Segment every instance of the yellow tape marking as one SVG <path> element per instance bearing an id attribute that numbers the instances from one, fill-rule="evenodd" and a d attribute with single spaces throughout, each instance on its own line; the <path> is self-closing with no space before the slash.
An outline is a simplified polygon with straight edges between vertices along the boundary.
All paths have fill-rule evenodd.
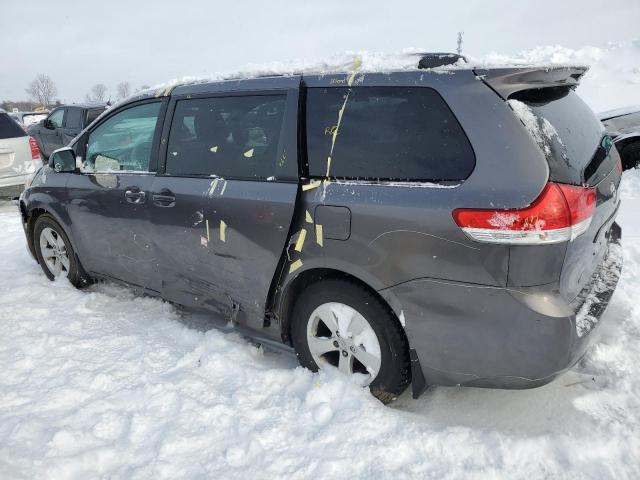
<path id="1" fill-rule="evenodd" d="M 306 209 L 305 215 L 305 219 L 307 223 L 313 223 L 313 220 L 311 215 L 309 211 L 307 210 Z"/>
<path id="2" fill-rule="evenodd" d="M 219 236 L 220 234 L 220 239 L 222 242 L 226 242 L 226 230 L 227 224 L 222 220 L 220 220 L 220 231 Z"/>
<path id="3" fill-rule="evenodd" d="M 210 151 L 216 153 L 218 149 L 218 146 L 212 146 L 210 149 Z"/>
<path id="4" fill-rule="evenodd" d="M 221 191 L 220 194 L 221 196 L 224 195 L 227 185 L 227 180 L 224 180 L 223 186 Z"/>
<path id="5" fill-rule="evenodd" d="M 303 264 L 301 260 L 299 258 L 290 265 L 289 272 L 290 273 L 292 273 L 299 269 Z"/>
<path id="6" fill-rule="evenodd" d="M 299 252 L 301 252 L 303 247 L 307 232 L 306 229 L 303 228 L 299 233 L 294 249 Z"/>
<path id="7" fill-rule="evenodd" d="M 313 180 L 308 184 L 306 184 L 302 186 L 302 190 L 305 191 L 307 191 L 316 188 L 320 186 L 321 182 L 320 180 Z"/>
<path id="8" fill-rule="evenodd" d="M 252 157 L 254 153 L 254 149 L 252 147 L 251 149 L 243 153 L 245 154 L 243 154 L 246 158 L 250 158 Z"/>
<path id="9" fill-rule="evenodd" d="M 323 246 L 323 228 L 321 224 L 316 224 L 316 241 L 318 245 Z"/>
<path id="10" fill-rule="evenodd" d="M 327 160 L 326 177 L 329 177 L 330 172 L 331 158 L 339 131 L 351 90 L 349 90 L 346 95 L 342 106 L 338 113 L 338 120 L 336 125 L 332 132 L 332 141 L 329 156 Z M 356 75 L 362 64 L 362 60 L 360 56 L 355 56 L 351 69 L 351 73 L 348 79 L 347 83 L 350 88 L 352 86 Z"/>
<path id="11" fill-rule="evenodd" d="M 206 227 L 206 231 L 207 241 L 209 241 L 210 240 L 209 225 L 208 219 L 205 220 Z"/>

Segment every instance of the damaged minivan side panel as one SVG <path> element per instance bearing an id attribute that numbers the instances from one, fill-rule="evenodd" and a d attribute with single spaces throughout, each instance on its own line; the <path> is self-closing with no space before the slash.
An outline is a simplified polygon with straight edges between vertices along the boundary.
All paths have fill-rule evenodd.
<path id="1" fill-rule="evenodd" d="M 255 328 L 262 328 L 267 299 L 274 275 L 284 253 L 294 212 L 298 187 L 297 143 L 296 132 L 299 76 L 269 82 L 249 80 L 239 83 L 232 89 L 225 83 L 211 85 L 200 93 L 198 85 L 178 88 L 173 92 L 168 121 L 162 136 L 167 145 L 162 148 L 159 172 L 151 189 L 151 221 L 158 253 L 158 278 L 162 280 L 159 287 L 164 297 L 182 304 L 221 311 L 226 317 Z"/>

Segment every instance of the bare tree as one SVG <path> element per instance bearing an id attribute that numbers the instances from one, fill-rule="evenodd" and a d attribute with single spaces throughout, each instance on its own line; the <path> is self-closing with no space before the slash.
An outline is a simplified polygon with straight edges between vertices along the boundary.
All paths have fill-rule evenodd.
<path id="1" fill-rule="evenodd" d="M 54 98 L 57 94 L 57 89 L 54 82 L 48 75 L 42 74 L 38 74 L 35 78 L 29 85 L 27 89 L 25 89 L 26 93 L 30 95 L 32 99 L 44 107 L 48 107 L 53 102 Z"/>
<path id="2" fill-rule="evenodd" d="M 104 102 L 106 97 L 107 87 L 102 83 L 94 85 L 91 89 L 91 95 L 87 95 L 86 99 L 96 102 Z"/>
<path id="3" fill-rule="evenodd" d="M 131 87 L 129 82 L 127 81 L 123 81 L 118 84 L 116 88 L 117 88 L 117 97 L 121 100 L 126 98 L 130 96 L 131 91 Z"/>

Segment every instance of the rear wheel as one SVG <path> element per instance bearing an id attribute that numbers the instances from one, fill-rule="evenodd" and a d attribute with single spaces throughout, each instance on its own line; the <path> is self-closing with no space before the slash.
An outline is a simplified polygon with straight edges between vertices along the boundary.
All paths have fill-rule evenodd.
<path id="1" fill-rule="evenodd" d="M 74 286 L 81 288 L 89 283 L 76 257 L 70 242 L 64 231 L 58 223 L 49 214 L 43 214 L 36 219 L 33 230 L 33 243 L 38 262 L 46 275 L 51 281 L 60 278 L 67 278 Z"/>
<path id="2" fill-rule="evenodd" d="M 329 279 L 314 283 L 302 292 L 293 309 L 292 326 L 292 339 L 300 364 L 314 371 L 327 368 L 336 368 L 345 375 L 353 377 L 364 386 L 369 386 L 373 394 L 384 403 L 388 403 L 404 391 L 410 381 L 408 347 L 405 335 L 397 319 L 385 304 L 371 292 L 354 282 L 337 279 Z"/>

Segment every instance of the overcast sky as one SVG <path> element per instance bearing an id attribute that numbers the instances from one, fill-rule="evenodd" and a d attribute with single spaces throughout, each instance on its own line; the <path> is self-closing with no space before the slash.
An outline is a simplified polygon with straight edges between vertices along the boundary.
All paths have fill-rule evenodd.
<path id="1" fill-rule="evenodd" d="M 457 31 L 464 31 L 464 50 L 468 55 L 481 56 L 493 51 L 510 54 L 540 45 L 560 44 L 567 47 L 602 46 L 611 41 L 623 41 L 640 37 L 640 0 L 540 0 L 534 1 L 500 0 L 469 1 L 461 0 L 366 1 L 331 0 L 317 1 L 250 0 L 220 2 L 203 0 L 170 2 L 133 0 L 85 1 L 57 0 L 0 0 L 0 100 L 26 99 L 25 88 L 37 73 L 49 74 L 57 85 L 60 99 L 65 102 L 82 101 L 94 83 L 105 83 L 114 99 L 117 82 L 128 80 L 134 88 L 144 84 L 152 85 L 188 75 L 197 76 L 244 69 L 247 64 L 298 59 L 313 59 L 345 51 L 395 52 L 411 46 L 433 51 L 454 51 Z"/>

